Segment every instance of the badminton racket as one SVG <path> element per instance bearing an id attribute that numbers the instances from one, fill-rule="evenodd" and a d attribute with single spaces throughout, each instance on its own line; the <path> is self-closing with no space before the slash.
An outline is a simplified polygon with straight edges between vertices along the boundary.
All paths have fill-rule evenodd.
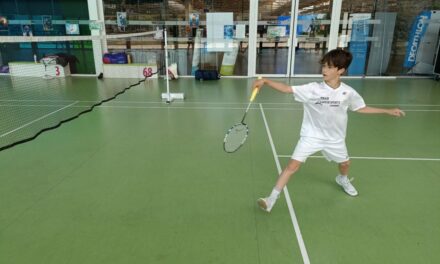
<path id="1" fill-rule="evenodd" d="M 243 116 L 241 122 L 234 125 L 227 131 L 224 138 L 223 145 L 224 151 L 228 153 L 232 153 L 238 150 L 245 142 L 247 138 L 249 133 L 249 129 L 246 123 L 245 124 L 245 119 L 250 107 L 256 96 L 259 91 L 259 88 L 254 88 L 251 95 L 249 103 Z M 257 78 L 261 80 L 261 77 Z"/>

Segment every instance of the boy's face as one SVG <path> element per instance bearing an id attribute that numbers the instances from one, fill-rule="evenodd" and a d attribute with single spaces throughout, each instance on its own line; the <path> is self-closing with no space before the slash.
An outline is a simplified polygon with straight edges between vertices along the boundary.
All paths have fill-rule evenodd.
<path id="1" fill-rule="evenodd" d="M 324 63 L 322 66 L 322 72 L 324 81 L 328 82 L 331 81 L 339 80 L 341 75 L 345 72 L 345 69 L 339 69 L 336 67 L 327 63 Z"/>

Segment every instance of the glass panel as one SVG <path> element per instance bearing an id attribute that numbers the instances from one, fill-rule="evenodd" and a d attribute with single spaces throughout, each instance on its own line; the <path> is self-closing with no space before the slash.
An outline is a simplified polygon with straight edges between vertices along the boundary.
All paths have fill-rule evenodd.
<path id="1" fill-rule="evenodd" d="M 106 19 L 106 29 L 108 34 L 124 31 L 128 33 L 146 31 L 152 31 L 166 24 L 168 35 L 168 47 L 170 54 L 170 63 L 177 63 L 179 75 L 193 75 L 195 69 L 213 69 L 221 71 L 223 75 L 247 76 L 248 36 L 249 1 L 236 1 L 232 4 L 210 0 L 201 1 L 189 0 L 163 1 L 155 0 L 141 1 L 104 0 L 104 11 Z M 207 33 L 206 19 L 208 13 L 218 13 L 221 12 L 232 12 L 233 18 L 232 27 L 228 27 L 228 37 L 234 43 L 230 53 L 217 51 L 211 52 L 206 49 Z M 150 38 L 145 41 L 142 48 L 149 47 L 147 56 L 160 61 L 163 57 L 163 41 Z M 117 12 L 126 12 L 128 23 L 124 28 L 118 27 L 117 20 Z M 127 43 L 121 47 L 109 42 L 109 51 L 116 51 L 120 48 L 127 50 L 136 49 Z M 222 27 L 222 37 L 224 32 Z"/>
<path id="2" fill-rule="evenodd" d="M 264 1 L 259 1 L 258 12 L 257 44 L 256 73 L 259 74 L 287 74 L 289 53 L 288 44 L 290 33 L 290 13 L 292 4 L 290 0 L 282 0 L 272 1 L 262 0 Z"/>
<path id="3" fill-rule="evenodd" d="M 346 0 L 342 2 L 341 19 L 338 46 L 352 52 L 354 59 L 347 74 L 352 75 L 385 76 L 390 75 L 428 75 L 432 74 L 438 39 L 440 13 L 436 10 L 432 1 L 421 1 L 417 2 L 406 0 L 402 1 L 368 0 L 358 3 Z"/>
<path id="4" fill-rule="evenodd" d="M 329 38 L 331 11 L 332 1 L 328 0 L 321 1 L 311 0 L 299 0 L 297 31 L 297 44 L 295 52 L 294 74 L 320 74 L 321 72 L 319 61 L 327 50 L 327 43 Z"/>
<path id="5" fill-rule="evenodd" d="M 88 25 L 89 17 L 86 0 L 79 0 L 74 2 L 70 1 L 44 1 L 43 5 L 40 1 L 0 1 L 0 37 L 5 36 L 63 36 L 67 34 L 66 27 L 67 22 L 77 25 L 77 35 L 90 35 L 90 30 Z M 48 55 L 57 55 L 68 59 L 71 73 L 90 74 L 95 73 L 92 44 L 91 41 L 69 42 L 53 42 L 39 43 L 35 42 L 11 43 L 0 43 L 0 73 L 9 73 L 9 69 L 8 64 L 14 62 L 32 62 Z"/>

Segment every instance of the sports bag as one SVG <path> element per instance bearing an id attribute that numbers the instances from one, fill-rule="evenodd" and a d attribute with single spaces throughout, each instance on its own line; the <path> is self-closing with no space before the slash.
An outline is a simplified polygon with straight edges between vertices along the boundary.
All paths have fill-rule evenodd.
<path id="1" fill-rule="evenodd" d="M 220 79 L 220 75 L 217 70 L 197 70 L 195 73 L 195 79 L 198 80 L 216 80 Z"/>
<path id="2" fill-rule="evenodd" d="M 64 67 L 67 66 L 68 62 L 65 58 L 60 57 L 56 55 L 48 55 L 44 57 L 39 61 L 45 65 L 60 65 Z"/>
<path id="3" fill-rule="evenodd" d="M 118 53 L 105 53 L 103 56 L 103 60 L 104 64 L 127 64 L 128 62 L 127 56 L 126 53 L 122 52 Z"/>

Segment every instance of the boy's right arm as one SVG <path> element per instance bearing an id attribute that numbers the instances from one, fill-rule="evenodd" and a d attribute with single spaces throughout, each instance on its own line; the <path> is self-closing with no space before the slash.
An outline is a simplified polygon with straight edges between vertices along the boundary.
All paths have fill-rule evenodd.
<path id="1" fill-rule="evenodd" d="M 264 85 L 266 85 L 278 91 L 285 93 L 293 93 L 292 87 L 283 83 L 274 81 L 264 78 L 256 80 L 253 84 L 253 87 L 258 89 L 262 87 Z"/>

